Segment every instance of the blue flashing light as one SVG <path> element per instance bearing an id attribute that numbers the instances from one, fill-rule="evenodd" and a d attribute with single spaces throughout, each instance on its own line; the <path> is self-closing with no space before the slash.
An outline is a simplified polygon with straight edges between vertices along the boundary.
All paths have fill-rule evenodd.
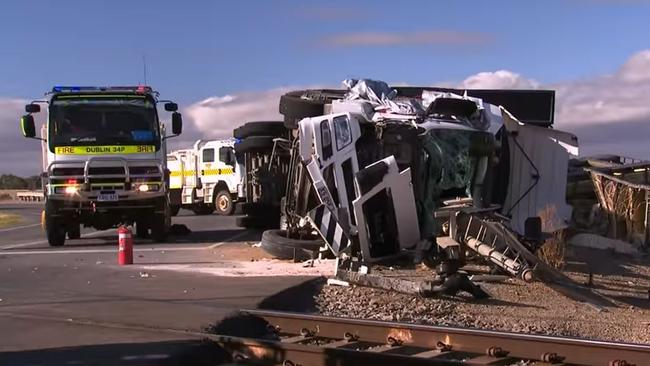
<path id="1" fill-rule="evenodd" d="M 140 86 L 109 86 L 105 87 L 85 86 L 54 86 L 51 91 L 55 93 L 66 92 L 71 93 L 84 91 L 91 92 L 100 92 L 123 91 L 140 93 L 144 94 L 154 92 L 150 86 L 138 85 Z"/>

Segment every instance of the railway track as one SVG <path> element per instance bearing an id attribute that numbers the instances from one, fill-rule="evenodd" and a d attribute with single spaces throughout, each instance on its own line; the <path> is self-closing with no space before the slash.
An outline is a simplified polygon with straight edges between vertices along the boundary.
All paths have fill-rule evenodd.
<path id="1" fill-rule="evenodd" d="M 510 333 L 462 328 L 456 328 L 318 316 L 293 313 L 251 310 L 243 313 L 256 319 L 264 319 L 268 334 L 254 338 L 245 338 L 220 335 L 212 338 L 236 360 L 248 363 L 290 366 L 335 365 L 540 365 L 569 365 L 640 366 L 650 365 L 650 346 L 558 337 Z"/>

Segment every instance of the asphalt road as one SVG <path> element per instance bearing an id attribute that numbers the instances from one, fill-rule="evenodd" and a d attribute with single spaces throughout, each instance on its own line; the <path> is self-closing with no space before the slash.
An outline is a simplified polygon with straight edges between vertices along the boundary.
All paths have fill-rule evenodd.
<path id="1" fill-rule="evenodd" d="M 117 238 L 115 230 L 100 232 L 83 229 L 81 239 L 67 241 L 65 247 L 49 248 L 40 227 L 40 204 L 0 204 L 0 211 L 20 214 L 24 221 L 13 227 L 0 229 L 0 365 L 121 364 L 158 364 L 179 354 L 193 353 L 203 347 L 196 332 L 239 309 L 253 308 L 266 297 L 303 282 L 306 278 L 292 277 L 216 277 L 208 275 L 163 271 L 143 272 L 141 265 L 156 263 L 182 264 L 203 263 L 217 263 L 225 258 L 219 255 L 219 247 L 227 243 L 259 240 L 260 233 L 241 229 L 235 226 L 235 218 L 215 215 L 197 216 L 183 211 L 173 222 L 185 224 L 193 232 L 186 236 L 172 237 L 167 243 L 155 243 L 149 240 L 136 240 L 134 257 L 136 264 L 131 266 L 117 266 Z"/>

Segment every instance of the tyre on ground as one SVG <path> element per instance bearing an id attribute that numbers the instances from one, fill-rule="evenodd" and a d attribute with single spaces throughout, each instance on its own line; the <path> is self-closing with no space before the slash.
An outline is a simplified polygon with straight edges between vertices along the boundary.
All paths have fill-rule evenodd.
<path id="1" fill-rule="evenodd" d="M 261 241 L 261 246 L 264 251 L 279 259 L 285 259 L 306 260 L 318 257 L 319 248 L 325 243 L 319 238 L 303 239 L 295 239 L 287 237 L 287 230 L 273 229 L 264 231 Z"/>

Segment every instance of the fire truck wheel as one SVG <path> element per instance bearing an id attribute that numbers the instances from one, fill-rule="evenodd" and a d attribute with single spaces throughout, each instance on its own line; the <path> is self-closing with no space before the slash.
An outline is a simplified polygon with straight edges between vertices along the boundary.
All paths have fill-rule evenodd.
<path id="1" fill-rule="evenodd" d="M 141 239 L 148 238 L 149 236 L 149 227 L 146 221 L 144 220 L 138 220 L 140 221 L 136 221 L 136 237 Z"/>
<path id="2" fill-rule="evenodd" d="M 80 226 L 78 223 L 74 223 L 69 226 L 67 230 L 67 237 L 72 240 L 74 239 L 78 239 L 81 237 L 80 230 Z"/>
<path id="3" fill-rule="evenodd" d="M 266 150 L 270 153 L 273 147 L 274 143 L 273 141 L 274 137 L 272 136 L 251 136 L 244 139 L 240 142 L 235 145 L 235 151 L 240 154 L 255 151 Z"/>
<path id="4" fill-rule="evenodd" d="M 179 205 L 172 205 L 171 208 L 171 215 L 173 216 L 177 216 L 181 208 L 181 206 Z"/>
<path id="5" fill-rule="evenodd" d="M 262 234 L 261 245 L 262 249 L 268 253 L 279 259 L 287 259 L 306 260 L 318 257 L 319 248 L 324 244 L 320 238 L 308 239 L 298 239 L 288 238 L 286 230 L 275 230 L 267 230 Z"/>
<path id="6" fill-rule="evenodd" d="M 167 221 L 165 215 L 161 214 L 156 214 L 151 217 L 151 221 L 150 226 L 152 239 L 157 242 L 163 242 L 166 240 L 168 232 Z"/>
<path id="7" fill-rule="evenodd" d="M 235 206 L 233 202 L 231 193 L 227 190 L 222 189 L 215 194 L 214 201 L 214 205 L 216 209 L 217 214 L 222 215 L 231 215 L 234 210 L 234 206 Z"/>
<path id="8" fill-rule="evenodd" d="M 283 121 L 257 121 L 255 122 L 249 122 L 233 130 L 233 136 L 238 139 L 243 139 L 252 136 L 269 136 L 280 137 L 287 134 L 287 130 L 284 125 Z"/>
<path id="9" fill-rule="evenodd" d="M 53 213 L 57 210 L 56 209 L 53 202 L 46 200 L 44 216 L 46 236 L 49 246 L 56 247 L 63 246 L 65 242 L 66 236 L 65 224 L 62 220 L 56 217 L 53 217 Z"/>

